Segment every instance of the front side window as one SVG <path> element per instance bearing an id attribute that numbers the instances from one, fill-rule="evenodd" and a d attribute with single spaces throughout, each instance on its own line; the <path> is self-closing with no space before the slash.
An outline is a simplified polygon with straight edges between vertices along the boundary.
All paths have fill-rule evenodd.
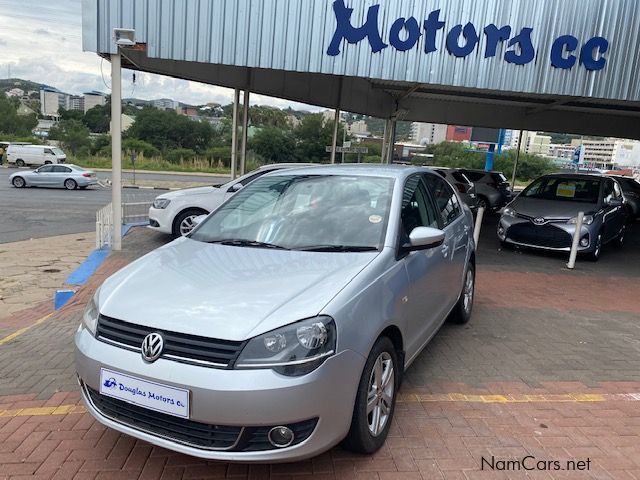
<path id="1" fill-rule="evenodd" d="M 424 179 L 434 199 L 442 221 L 443 226 L 445 227 L 454 221 L 461 213 L 460 205 L 457 197 L 450 185 L 442 179 L 433 175 L 425 175 Z"/>
<path id="2" fill-rule="evenodd" d="M 406 243 L 411 232 L 417 227 L 426 227 L 439 228 L 437 215 L 430 200 L 426 189 L 419 175 L 414 175 L 407 180 L 403 194 L 403 202 L 401 211 L 402 231 L 403 243 Z"/>
<path id="3" fill-rule="evenodd" d="M 379 249 L 383 243 L 389 216 L 394 180 L 389 178 L 334 175 L 279 175 L 260 178 L 243 189 L 213 214 L 209 216 L 191 236 L 193 240 L 242 246 L 267 246 L 298 250 Z"/>
<path id="4" fill-rule="evenodd" d="M 53 166 L 49 165 L 47 165 L 37 169 L 37 172 L 40 173 L 49 173 L 53 171 Z"/>

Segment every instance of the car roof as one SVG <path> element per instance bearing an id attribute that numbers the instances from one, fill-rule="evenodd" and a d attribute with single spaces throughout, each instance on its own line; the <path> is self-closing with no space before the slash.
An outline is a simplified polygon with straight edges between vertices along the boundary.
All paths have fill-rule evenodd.
<path id="1" fill-rule="evenodd" d="M 429 167 L 381 164 L 337 164 L 333 165 L 325 165 L 301 168 L 282 170 L 271 173 L 270 175 L 302 175 L 312 173 L 318 175 L 342 175 L 365 176 L 372 176 L 392 178 L 405 178 L 414 173 L 423 173 L 426 171 L 432 171 Z"/>
<path id="2" fill-rule="evenodd" d="M 261 166 L 256 170 L 270 170 L 274 169 L 275 170 L 288 168 L 311 167 L 315 166 L 319 166 L 322 164 L 308 163 L 277 163 L 275 164 L 269 164 Z"/>
<path id="3" fill-rule="evenodd" d="M 557 173 L 547 174 L 546 177 L 556 177 L 579 178 L 597 178 L 601 179 L 606 178 L 609 176 L 599 173 L 590 173 L 574 172 L 576 173 L 569 172 L 565 173 L 559 172 Z"/>

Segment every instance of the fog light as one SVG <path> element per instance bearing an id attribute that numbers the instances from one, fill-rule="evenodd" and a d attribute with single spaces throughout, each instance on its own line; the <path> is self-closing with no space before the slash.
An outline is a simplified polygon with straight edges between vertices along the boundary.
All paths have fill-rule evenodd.
<path id="1" fill-rule="evenodd" d="M 589 238 L 587 237 L 583 237 L 580 241 L 580 246 L 585 247 L 587 247 L 589 244 Z"/>
<path id="2" fill-rule="evenodd" d="M 268 439 L 270 443 L 274 446 L 278 448 L 282 448 L 290 446 L 294 440 L 294 434 L 292 430 L 285 426 L 278 426 L 271 429 L 268 434 Z"/>

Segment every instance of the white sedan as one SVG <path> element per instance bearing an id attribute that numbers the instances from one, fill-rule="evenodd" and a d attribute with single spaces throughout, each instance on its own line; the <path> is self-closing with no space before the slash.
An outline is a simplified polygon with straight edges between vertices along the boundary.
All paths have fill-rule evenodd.
<path id="1" fill-rule="evenodd" d="M 212 186 L 192 188 L 165 193 L 157 197 L 149 210 L 149 227 L 154 230 L 176 236 L 184 236 L 191 232 L 195 225 L 194 221 L 196 217 L 208 214 L 217 208 L 227 199 L 253 181 L 270 172 L 288 168 L 296 168 L 306 166 L 310 166 L 314 164 L 290 163 L 283 163 L 263 166 L 236 179 L 220 186 Z"/>

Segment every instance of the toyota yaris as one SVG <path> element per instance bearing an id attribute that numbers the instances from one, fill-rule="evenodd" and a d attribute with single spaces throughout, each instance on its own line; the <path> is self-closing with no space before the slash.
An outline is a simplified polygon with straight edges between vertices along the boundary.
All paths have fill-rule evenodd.
<path id="1" fill-rule="evenodd" d="M 340 442 L 356 452 L 371 453 L 381 447 L 389 431 L 402 375 L 447 318 L 462 324 L 470 319 L 474 297 L 475 261 L 471 213 L 444 178 L 424 168 L 372 166 L 329 166 L 278 171 L 251 183 L 202 221 L 188 237 L 181 238 L 144 256 L 105 281 L 87 307 L 76 335 L 76 365 L 83 398 L 92 415 L 109 427 L 166 448 L 204 458 L 237 461 L 289 461 L 315 456 Z"/>

